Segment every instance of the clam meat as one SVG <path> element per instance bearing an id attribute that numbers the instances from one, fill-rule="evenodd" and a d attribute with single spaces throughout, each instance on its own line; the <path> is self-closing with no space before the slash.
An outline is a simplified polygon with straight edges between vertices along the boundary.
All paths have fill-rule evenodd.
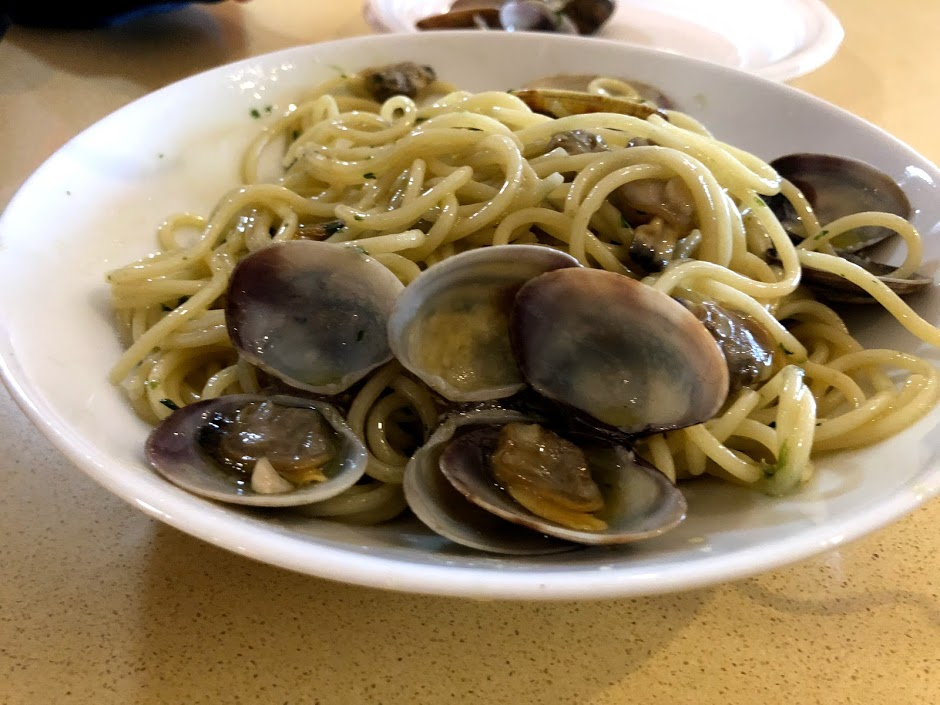
<path id="1" fill-rule="evenodd" d="M 151 431 L 146 444 L 146 455 L 152 467 L 171 482 L 193 493 L 222 502 L 256 506 L 295 506 L 315 503 L 337 495 L 355 484 L 363 476 L 367 458 L 366 449 L 332 405 L 300 397 L 240 394 L 199 401 L 176 410 Z"/>
<path id="2" fill-rule="evenodd" d="M 548 421 L 511 411 L 491 410 L 454 416 L 445 422 L 445 433 L 437 434 L 409 465 L 405 475 L 405 495 L 417 516 L 432 529 L 461 544 L 495 552 L 518 553 L 545 553 L 577 545 L 626 544 L 658 535 L 681 523 L 687 510 L 683 495 L 662 474 L 639 461 L 628 449 L 597 439 L 586 442 L 583 436 L 574 441 L 547 427 Z M 447 488 L 444 493 L 428 491 L 438 483 Z M 466 511 L 466 504 L 486 512 Z M 451 495 L 455 487 L 463 502 Z M 480 517 L 486 526 L 473 522 Z"/>
<path id="3" fill-rule="evenodd" d="M 774 358 L 777 346 L 772 336 L 757 320 L 739 311 L 727 308 L 712 301 L 702 301 L 696 302 L 680 300 L 704 325 L 718 343 L 724 355 L 729 370 L 729 396 L 733 396 L 739 390 L 767 380 L 773 372 Z"/>
<path id="4" fill-rule="evenodd" d="M 501 517 L 473 502 L 453 486 L 440 469 L 440 458 L 456 434 L 470 429 L 504 423 L 525 421 L 527 417 L 523 413 L 502 409 L 491 409 L 464 414 L 456 414 L 446 417 L 425 444 L 414 454 L 405 470 L 403 488 L 408 506 L 421 522 L 435 533 L 460 545 L 484 551 L 512 555 L 535 555 L 555 553 L 574 549 L 576 544 L 554 538 Z"/>

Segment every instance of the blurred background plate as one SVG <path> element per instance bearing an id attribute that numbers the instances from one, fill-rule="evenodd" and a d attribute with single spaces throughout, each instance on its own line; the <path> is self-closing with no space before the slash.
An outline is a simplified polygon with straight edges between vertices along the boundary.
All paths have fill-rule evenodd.
<path id="1" fill-rule="evenodd" d="M 824 3 L 816 0 L 618 0 L 616 12 L 597 36 L 704 60 L 754 73 L 773 80 L 784 81 L 809 73 L 829 61 L 837 51 L 845 34 L 838 19 Z M 415 23 L 422 18 L 447 11 L 453 0 L 365 0 L 364 15 L 376 31 L 400 33 L 417 31 Z"/>

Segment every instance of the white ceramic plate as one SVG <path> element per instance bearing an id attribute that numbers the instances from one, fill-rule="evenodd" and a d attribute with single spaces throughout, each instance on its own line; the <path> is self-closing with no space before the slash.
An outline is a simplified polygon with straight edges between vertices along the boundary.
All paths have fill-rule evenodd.
<path id="1" fill-rule="evenodd" d="M 813 71 L 829 61 L 837 51 L 844 37 L 844 31 L 838 19 L 821 0 L 638 0 L 619 0 L 614 14 L 597 36 L 704 60 L 748 71 L 774 80 L 785 81 Z M 375 30 L 383 32 L 417 32 L 416 23 L 422 18 L 447 11 L 453 0 L 366 0 L 363 13 Z"/>
<path id="2" fill-rule="evenodd" d="M 869 124 L 788 87 L 715 65 L 601 40 L 472 32 L 375 36 L 291 49 L 225 66 L 174 84 L 123 108 L 74 138 L 28 179 L 0 219 L 0 360 L 5 381 L 34 422 L 88 475 L 145 512 L 206 541 L 259 560 L 330 579 L 406 591 L 479 597 L 548 598 L 624 596 L 685 589 L 749 575 L 830 549 L 897 519 L 940 491 L 940 415 L 934 413 L 904 433 L 873 448 L 820 461 L 817 478 L 794 497 L 775 499 L 710 481 L 686 485 L 691 513 L 678 529 L 662 537 L 621 549 L 593 549 L 543 558 L 509 559 L 465 551 L 433 536 L 412 520 L 367 529 L 276 515 L 265 517 L 199 499 L 163 481 L 143 463 L 142 448 L 148 428 L 133 416 L 121 395 L 106 382 L 106 373 L 121 352 L 109 316 L 105 271 L 155 250 L 155 228 L 167 214 L 185 209 L 204 213 L 235 183 L 239 157 L 269 106 L 282 109 L 306 87 L 343 70 L 409 58 L 431 64 L 446 79 L 472 90 L 518 86 L 526 79 L 563 70 L 588 73 L 627 65 L 635 77 L 661 86 L 684 108 L 712 127 L 717 135 L 767 158 L 796 150 L 831 151 L 872 161 L 902 182 L 918 208 L 917 223 L 927 235 L 927 261 L 938 261 L 939 171 L 914 151 Z M 873 311 L 864 320 L 864 337 L 934 357 L 886 316 Z M 940 320 L 940 302 L 936 296 L 917 302 L 930 320 Z"/>

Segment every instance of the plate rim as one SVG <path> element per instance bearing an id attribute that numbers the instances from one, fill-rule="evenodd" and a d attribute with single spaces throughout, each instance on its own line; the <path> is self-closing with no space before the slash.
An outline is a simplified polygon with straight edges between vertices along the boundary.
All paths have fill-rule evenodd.
<path id="1" fill-rule="evenodd" d="M 310 560 L 308 540 L 286 535 L 268 527 L 230 522 L 223 539 L 213 527 L 214 519 L 225 512 L 209 504 L 206 511 L 184 521 L 168 508 L 153 505 L 129 491 L 98 461 L 93 444 L 52 422 L 59 419 L 38 388 L 31 390 L 19 367 L 17 354 L 4 319 L 0 316 L 0 378 L 31 422 L 73 463 L 106 489 L 154 518 L 219 547 L 273 565 L 317 577 L 375 588 L 422 594 L 491 599 L 603 599 L 678 592 L 737 580 L 787 565 L 872 533 L 914 511 L 940 492 L 940 463 L 923 469 L 925 480 L 920 493 L 906 486 L 859 515 L 799 533 L 800 541 L 787 537 L 681 565 L 637 575 L 628 563 L 604 572 L 582 566 L 557 570 L 507 571 L 421 564 L 412 576 L 401 570 L 402 561 L 317 544 L 318 558 Z M 394 41 L 394 37 L 365 36 L 286 48 L 217 66 L 174 82 L 134 100 L 83 129 L 53 153 L 21 184 L 0 216 L 0 238 L 32 181 L 40 179 L 72 142 L 128 108 L 185 83 L 197 83 L 215 72 L 220 76 L 237 68 L 280 61 L 298 52 L 330 50 L 331 45 Z M 790 92 L 876 130 L 935 168 L 932 162 L 883 129 L 835 105 L 790 86 L 778 85 L 777 90 Z M 766 80 L 744 71 L 642 47 L 625 47 L 622 42 L 592 39 L 612 44 L 625 51 L 687 63 L 707 64 L 714 71 L 744 74 L 758 83 Z M 560 41 L 581 43 L 585 39 L 559 37 Z M 276 534 L 277 543 L 261 545 Z M 0 258 L 4 248 L 0 239 Z M 475 34 L 471 31 L 450 34 Z"/>

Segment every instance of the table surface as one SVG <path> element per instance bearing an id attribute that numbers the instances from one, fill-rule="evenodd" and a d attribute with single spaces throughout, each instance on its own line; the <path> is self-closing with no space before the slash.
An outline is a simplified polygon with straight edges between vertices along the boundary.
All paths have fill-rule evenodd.
<path id="1" fill-rule="evenodd" d="M 0 494 L 0 701 L 5 705 L 69 703 L 247 703 L 296 704 L 491 702 L 596 704 L 653 701 L 672 704 L 940 703 L 940 501 L 935 500 L 892 526 L 811 560 L 731 584 L 673 595 L 589 602 L 486 602 L 405 595 L 327 582 L 260 564 L 202 542 L 149 518 L 88 479 L 45 440 L 0 387 L 0 469 L 7 489 Z M 12 28 L 0 44 L 0 208 L 35 168 L 78 131 L 141 95 L 209 67 L 285 47 L 371 32 L 356 2 L 256 0 L 187 9 L 116 30 L 70 32 Z M 940 138 L 936 109 L 940 95 L 940 4 L 916 0 L 830 0 L 847 36 L 834 60 L 792 83 L 885 128 L 935 162 L 940 161 Z"/>

